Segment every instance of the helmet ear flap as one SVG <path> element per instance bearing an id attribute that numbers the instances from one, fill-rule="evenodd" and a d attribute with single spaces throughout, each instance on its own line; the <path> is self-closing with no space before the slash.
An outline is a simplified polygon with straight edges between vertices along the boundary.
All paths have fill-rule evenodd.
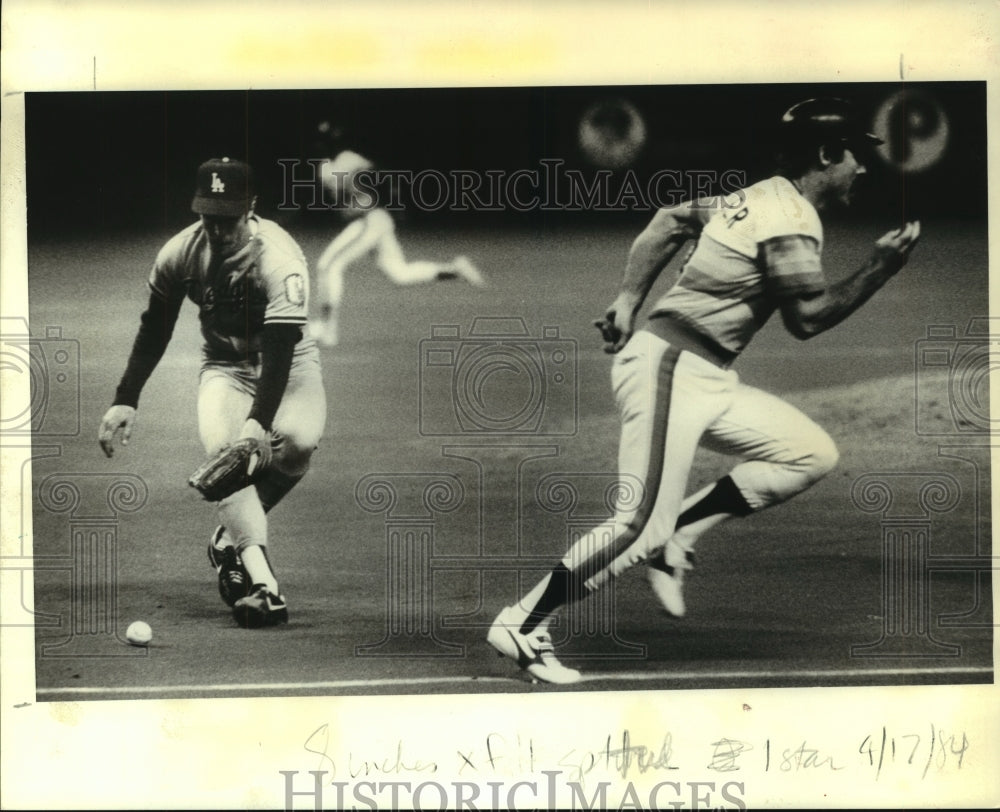
<path id="1" fill-rule="evenodd" d="M 823 166 L 834 164 L 838 164 L 844 159 L 845 149 L 848 147 L 844 141 L 820 143 L 817 148 L 820 164 Z"/>

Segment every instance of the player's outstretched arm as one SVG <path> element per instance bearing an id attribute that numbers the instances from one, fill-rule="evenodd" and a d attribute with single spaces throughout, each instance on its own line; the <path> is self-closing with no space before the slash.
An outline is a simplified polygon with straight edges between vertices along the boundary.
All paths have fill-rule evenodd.
<path id="1" fill-rule="evenodd" d="M 787 329 L 797 338 L 806 339 L 819 334 L 842 322 L 862 305 L 905 265 L 920 236 L 920 222 L 912 221 L 902 228 L 887 233 L 877 240 L 869 261 L 850 276 L 830 286 L 822 293 L 784 299 L 780 309 Z"/>
<path id="2" fill-rule="evenodd" d="M 634 331 L 635 318 L 655 280 L 689 238 L 697 237 L 707 221 L 718 210 L 717 199 L 706 198 L 659 209 L 645 229 L 640 233 L 631 246 L 618 296 L 605 312 L 604 317 L 593 322 L 601 330 L 606 352 L 615 353 L 622 349 Z"/>
<path id="3" fill-rule="evenodd" d="M 162 356 L 171 337 L 179 312 L 181 301 L 167 301 L 152 291 L 146 311 L 141 316 L 140 324 L 125 371 L 115 393 L 113 404 L 107 411 L 101 421 L 98 438 L 102 449 L 108 458 L 113 455 L 116 442 L 120 439 L 122 447 L 127 445 L 133 430 L 139 397 L 143 387 Z"/>

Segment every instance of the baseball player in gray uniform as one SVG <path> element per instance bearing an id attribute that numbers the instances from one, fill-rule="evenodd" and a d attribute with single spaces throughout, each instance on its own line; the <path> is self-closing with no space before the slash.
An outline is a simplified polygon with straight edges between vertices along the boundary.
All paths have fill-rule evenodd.
<path id="1" fill-rule="evenodd" d="M 838 453 L 831 437 L 807 416 L 777 397 L 742 383 L 731 365 L 775 310 L 793 336 L 805 340 L 835 326 L 856 310 L 904 266 L 921 233 L 918 221 L 879 237 L 868 262 L 841 281 L 828 283 L 821 266 L 823 234 L 818 212 L 849 203 L 856 178 L 864 172 L 865 148 L 882 141 L 862 129 L 850 104 L 839 98 L 806 99 L 785 112 L 781 124 L 781 172 L 725 198 L 696 200 L 659 210 L 631 247 L 620 292 L 599 323 L 607 351 L 615 354 L 611 375 L 621 426 L 618 465 L 622 475 L 642 481 L 640 504 L 619 507 L 614 516 L 579 539 L 553 569 L 516 604 L 503 608 L 489 631 L 488 642 L 540 681 L 574 683 L 581 675 L 558 662 L 546 629 L 555 610 L 596 590 L 634 564 L 645 561 L 652 589 L 669 614 L 684 615 L 683 575 L 692 568 L 694 544 L 703 533 L 729 518 L 744 516 L 786 500 L 810 487 L 837 465 Z M 674 285 L 652 308 L 646 325 L 635 332 L 635 316 L 659 273 L 689 237 L 699 241 Z M 692 462 L 699 444 L 741 459 L 729 474 L 684 498 Z"/>
<path id="2" fill-rule="evenodd" d="M 198 168 L 192 210 L 200 219 L 170 239 L 160 250 L 149 277 L 149 298 L 128 362 L 112 403 L 101 422 L 98 441 L 109 458 L 118 441 L 127 446 L 134 429 L 140 392 L 168 346 L 183 300 L 188 297 L 199 309 L 203 346 L 197 409 L 200 438 L 208 456 L 243 436 L 255 438 L 271 451 L 264 472 L 251 484 L 216 503 L 220 523 L 209 545 L 209 557 L 218 574 L 220 593 L 241 626 L 260 627 L 288 621 L 287 606 L 266 552 L 269 539 L 266 514 L 297 484 L 307 471 L 324 428 L 326 408 L 318 350 L 307 333 L 308 273 L 302 250 L 280 226 L 254 214 L 255 196 L 252 169 L 244 162 L 223 158 L 206 161 Z"/>
<path id="3" fill-rule="evenodd" d="M 344 277 L 349 267 L 370 254 L 374 254 L 378 268 L 397 286 L 408 286 L 442 280 L 461 279 L 477 287 L 485 286 L 485 278 L 468 257 L 460 255 L 446 261 L 407 259 L 397 235 L 394 220 L 388 211 L 378 204 L 374 165 L 368 158 L 350 149 L 339 149 L 333 157 L 324 159 L 320 165 L 320 178 L 325 198 L 335 207 L 345 224 L 316 261 L 319 314 L 310 326 L 314 339 L 327 348 L 339 343 L 340 313 L 344 290 Z M 331 147 L 339 143 L 339 135 L 330 135 L 330 122 L 320 124 L 320 132 L 329 136 Z M 358 183 L 363 177 L 368 183 Z"/>

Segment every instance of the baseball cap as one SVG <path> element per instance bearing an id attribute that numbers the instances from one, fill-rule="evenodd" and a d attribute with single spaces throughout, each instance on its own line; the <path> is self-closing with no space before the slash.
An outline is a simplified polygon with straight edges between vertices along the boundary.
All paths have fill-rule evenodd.
<path id="1" fill-rule="evenodd" d="M 807 99 L 792 106 L 783 115 L 781 121 L 782 136 L 789 139 L 821 141 L 827 139 L 834 139 L 858 145 L 866 145 L 873 146 L 883 144 L 883 140 L 876 135 L 867 131 L 862 124 L 852 103 L 842 98 L 823 97 Z"/>
<path id="2" fill-rule="evenodd" d="M 201 164 L 197 170 L 196 189 L 191 206 L 193 212 L 199 214 L 237 217 L 247 213 L 252 207 L 255 195 L 253 173 L 251 167 L 240 161 L 225 157 L 210 159 Z"/>

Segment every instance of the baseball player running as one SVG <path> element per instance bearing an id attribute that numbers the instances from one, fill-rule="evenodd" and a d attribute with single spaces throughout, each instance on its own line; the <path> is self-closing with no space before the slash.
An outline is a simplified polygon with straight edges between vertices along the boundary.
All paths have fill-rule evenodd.
<path id="1" fill-rule="evenodd" d="M 466 256 L 458 256 L 447 262 L 422 260 L 408 262 L 396 234 L 394 221 L 389 213 L 378 205 L 373 163 L 358 153 L 345 148 L 322 162 L 319 172 L 325 199 L 334 205 L 347 224 L 324 250 L 317 263 L 318 284 L 320 297 L 320 316 L 311 326 L 312 333 L 319 343 L 328 347 L 337 345 L 339 338 L 339 318 L 344 286 L 343 277 L 349 266 L 374 251 L 378 267 L 396 285 L 404 286 L 434 281 L 460 278 L 477 287 L 485 285 L 484 277 Z M 329 125 L 325 122 L 319 127 L 322 134 L 329 133 Z M 360 173 L 372 173 L 363 175 L 364 182 L 358 183 Z"/>
<path id="2" fill-rule="evenodd" d="M 904 266 L 921 233 L 918 221 L 878 238 L 869 261 L 844 280 L 829 284 L 821 268 L 823 234 L 818 212 L 849 203 L 855 178 L 864 173 L 864 148 L 882 141 L 861 129 L 848 102 L 830 98 L 804 100 L 782 116 L 781 172 L 724 199 L 702 199 L 659 210 L 632 245 L 619 294 L 599 323 L 607 352 L 616 353 L 610 374 L 621 421 L 619 471 L 644 483 L 638 506 L 620 507 L 614 516 L 578 540 L 549 574 L 514 605 L 503 608 L 488 633 L 488 642 L 540 681 L 572 684 L 581 674 L 558 663 L 546 628 L 555 610 L 598 589 L 632 565 L 646 560 L 651 587 L 667 612 L 680 617 L 685 611 L 682 589 L 684 573 L 692 568 L 695 543 L 704 532 L 730 518 L 744 516 L 788 499 L 810 487 L 837 465 L 838 451 L 828 434 L 800 411 L 775 396 L 746 385 L 730 367 L 755 334 L 777 310 L 790 334 L 804 340 L 830 329 L 854 312 Z M 742 458 L 729 474 L 683 499 L 691 466 L 698 445 Z M 687 239 L 699 238 L 675 285 L 653 306 L 646 325 L 634 332 L 635 317 L 655 279 Z"/>
<path id="3" fill-rule="evenodd" d="M 99 427 L 99 443 L 110 458 L 118 441 L 127 446 L 134 429 L 140 392 L 167 348 L 184 297 L 197 304 L 204 343 L 197 406 L 200 438 L 208 455 L 215 455 L 241 438 L 255 438 L 264 452 L 252 485 L 245 485 L 215 503 L 220 523 L 209 545 L 209 557 L 218 574 L 220 593 L 240 625 L 251 628 L 287 622 L 287 606 L 267 556 L 268 526 L 266 515 L 305 475 L 324 428 L 326 408 L 317 347 L 307 335 L 308 267 L 299 246 L 280 226 L 256 215 L 252 168 L 238 160 L 210 159 L 198 167 L 192 209 L 200 219 L 173 237 L 161 248 L 149 277 L 150 294 L 126 368 L 112 402 Z"/>

